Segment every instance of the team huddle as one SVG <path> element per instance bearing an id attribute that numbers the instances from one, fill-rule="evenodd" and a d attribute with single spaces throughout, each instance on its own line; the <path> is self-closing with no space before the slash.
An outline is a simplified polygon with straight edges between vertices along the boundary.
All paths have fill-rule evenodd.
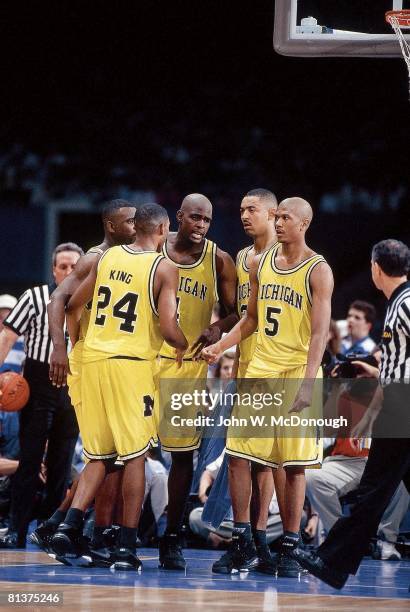
<path id="1" fill-rule="evenodd" d="M 67 565 L 92 565 L 122 569 L 139 569 L 142 565 L 136 554 L 136 534 L 144 496 L 144 462 L 147 449 L 158 444 L 172 454 L 166 531 L 160 542 L 160 568 L 184 571 L 186 564 L 180 545 L 180 529 L 193 475 L 193 453 L 201 446 L 201 432 L 193 426 L 192 435 L 183 437 L 158 435 L 161 410 L 159 388 L 161 379 L 206 380 L 208 365 L 216 363 L 226 349 L 238 346 L 233 378 L 263 379 L 300 382 L 287 397 L 286 411 L 298 413 L 311 405 L 329 329 L 333 277 L 327 262 L 307 246 L 304 237 L 312 219 L 311 205 L 299 198 L 288 198 L 278 204 L 273 192 L 257 188 L 243 197 L 240 212 L 244 230 L 254 243 L 240 251 L 235 265 L 230 256 L 205 237 L 212 221 L 212 205 L 204 195 L 192 194 L 185 198 L 177 215 L 178 231 L 170 234 L 167 210 L 154 203 L 135 207 L 123 201 L 111 201 L 103 211 L 105 238 L 102 244 L 89 250 L 78 262 L 75 269 L 53 293 L 48 309 L 50 332 L 54 345 L 49 376 L 57 387 L 67 383 L 81 432 L 86 466 L 57 513 L 61 521 L 57 528 L 47 532 L 37 529 L 37 541 L 42 541 L 56 558 Z M 231 547 L 213 566 L 213 572 L 226 573 L 255 569 L 284 576 L 297 576 L 302 570 L 290 551 L 297 546 L 305 492 L 304 467 L 320 467 L 322 455 L 321 440 L 316 436 L 285 437 L 279 428 L 265 438 L 243 438 L 227 435 L 226 452 L 229 457 L 229 484 L 234 516 L 234 528 Z M 100 524 L 96 515 L 95 535 L 90 545 L 82 534 L 85 510 L 94 502 L 97 510 L 99 498 L 112 507 L 122 505 L 121 527 L 114 550 L 102 545 Z M 285 530 L 277 562 L 273 560 L 266 542 L 266 522 L 274 485 Z M 65 342 L 65 318 L 73 348 L 67 361 Z M 211 324 L 212 310 L 219 301 L 221 318 Z"/>

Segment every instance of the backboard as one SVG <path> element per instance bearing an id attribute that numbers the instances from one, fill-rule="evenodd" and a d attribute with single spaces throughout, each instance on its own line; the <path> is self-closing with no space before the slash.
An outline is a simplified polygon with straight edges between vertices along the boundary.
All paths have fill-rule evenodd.
<path id="1" fill-rule="evenodd" d="M 401 57 L 400 45 L 390 25 L 385 22 L 385 13 L 390 10 L 410 9 L 410 0 L 275 0 L 274 50 L 283 55 L 301 57 Z M 410 29 L 405 37 L 410 43 Z"/>

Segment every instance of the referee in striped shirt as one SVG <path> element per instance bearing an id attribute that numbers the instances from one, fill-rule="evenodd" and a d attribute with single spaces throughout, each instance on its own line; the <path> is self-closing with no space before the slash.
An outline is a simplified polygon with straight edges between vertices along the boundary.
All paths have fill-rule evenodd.
<path id="1" fill-rule="evenodd" d="M 382 356 L 379 370 L 363 363 L 360 367 L 368 376 L 379 377 L 380 383 L 366 413 L 360 422 L 352 431 L 352 437 L 359 438 L 372 431 L 372 440 L 367 463 L 357 490 L 358 501 L 349 517 L 343 517 L 337 521 L 315 554 L 298 549 L 294 553 L 301 565 L 323 581 L 338 589 L 343 587 L 350 574 L 356 573 L 385 510 L 402 480 L 410 493 L 410 284 L 408 277 L 410 266 L 410 249 L 400 241 L 390 239 L 377 243 L 372 249 L 372 278 L 375 285 L 389 299 L 382 337 Z"/>
<path id="2" fill-rule="evenodd" d="M 0 548 L 18 548 L 25 547 L 28 527 L 32 517 L 38 484 L 38 478 L 45 451 L 46 457 L 47 476 L 44 499 L 42 503 L 41 514 L 46 517 L 52 514 L 60 504 L 65 494 L 69 476 L 73 452 L 78 435 L 78 427 L 74 411 L 69 400 L 66 387 L 58 388 L 52 385 L 49 379 L 49 362 L 52 345 L 48 327 L 47 306 L 52 289 L 47 284 L 26 290 L 10 313 L 3 322 L 4 328 L 0 334 L 0 366 L 18 337 L 24 334 L 26 358 L 24 368 L 24 375 L 30 387 L 30 399 L 20 413 L 20 456 L 18 469 L 13 477 L 9 532 L 0 541 Z M 60 284 L 73 269 L 77 261 L 84 251 L 75 243 L 64 243 L 56 247 L 52 255 L 53 273 L 56 285 Z"/>

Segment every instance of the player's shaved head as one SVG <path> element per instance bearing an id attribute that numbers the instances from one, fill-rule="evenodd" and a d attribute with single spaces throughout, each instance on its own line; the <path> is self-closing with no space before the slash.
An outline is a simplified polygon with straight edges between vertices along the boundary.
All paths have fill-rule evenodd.
<path id="1" fill-rule="evenodd" d="M 209 229 L 210 224 L 212 220 L 212 205 L 209 199 L 202 194 L 197 193 L 193 193 L 186 196 L 183 200 L 180 208 L 177 212 L 176 217 L 179 225 L 178 230 L 178 239 L 191 243 L 201 243 L 205 237 Z"/>
<path id="2" fill-rule="evenodd" d="M 279 203 L 278 210 L 285 209 L 292 213 L 301 219 L 302 221 L 305 220 L 310 224 L 313 217 L 313 211 L 311 205 L 307 201 L 302 198 L 298 197 L 291 197 L 283 200 Z"/>
<path id="3" fill-rule="evenodd" d="M 136 204 L 133 204 L 123 199 L 115 199 L 107 202 L 103 205 L 102 210 L 102 217 L 103 221 L 109 220 L 117 213 L 119 209 L 124 208 L 134 208 Z"/>
<path id="4" fill-rule="evenodd" d="M 212 205 L 210 201 L 207 197 L 202 194 L 197 193 L 193 193 L 186 196 L 183 200 L 180 209 L 182 212 L 189 211 L 196 207 L 200 207 L 212 213 Z"/>
<path id="5" fill-rule="evenodd" d="M 141 233 L 146 234 L 152 234 L 161 223 L 165 223 L 168 219 L 168 214 L 165 208 L 155 203 L 146 203 L 148 204 L 137 205 L 134 220 L 136 230 Z"/>

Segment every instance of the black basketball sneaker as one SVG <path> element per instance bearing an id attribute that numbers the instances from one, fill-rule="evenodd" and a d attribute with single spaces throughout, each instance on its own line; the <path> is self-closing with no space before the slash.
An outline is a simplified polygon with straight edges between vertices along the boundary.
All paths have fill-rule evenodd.
<path id="1" fill-rule="evenodd" d="M 114 562 L 111 566 L 111 569 L 117 570 L 128 571 L 134 570 L 135 571 L 141 572 L 142 568 L 142 563 L 136 554 L 134 550 L 124 547 L 120 547 L 115 551 L 114 556 Z"/>
<path id="2" fill-rule="evenodd" d="M 258 564 L 258 555 L 254 544 L 252 540 L 248 540 L 233 535 L 228 551 L 218 560 L 213 564 L 212 569 L 213 573 L 228 574 L 251 571 L 256 568 Z"/>
<path id="3" fill-rule="evenodd" d="M 159 568 L 170 570 L 175 570 L 184 571 L 186 568 L 186 562 L 182 553 L 182 549 L 180 545 L 178 535 L 176 534 L 165 534 L 159 541 Z"/>
<path id="4" fill-rule="evenodd" d="M 66 565 L 78 567 L 88 567 L 92 565 L 92 560 L 89 549 L 89 541 L 83 535 L 81 531 L 68 524 L 61 523 L 52 538 L 50 544 L 52 551 L 55 555 L 55 559 Z"/>
<path id="5" fill-rule="evenodd" d="M 273 557 L 268 545 L 263 546 L 258 546 L 256 547 L 258 558 L 258 563 L 255 569 L 258 572 L 270 575 L 275 575 L 277 568 L 277 562 L 276 553 Z"/>
<path id="6" fill-rule="evenodd" d="M 37 546 L 42 550 L 50 555 L 55 557 L 55 554 L 52 550 L 51 545 L 51 541 L 57 529 L 57 525 L 45 522 L 40 525 L 31 533 L 29 537 L 29 541 Z"/>

